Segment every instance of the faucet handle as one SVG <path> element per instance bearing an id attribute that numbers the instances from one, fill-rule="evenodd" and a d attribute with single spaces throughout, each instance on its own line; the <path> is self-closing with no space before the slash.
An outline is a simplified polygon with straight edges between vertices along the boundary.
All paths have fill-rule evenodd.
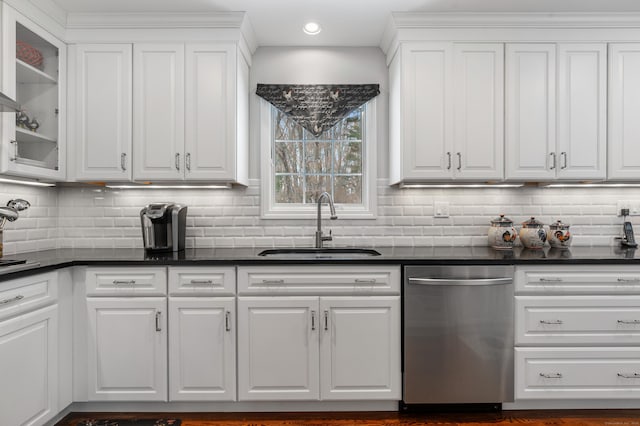
<path id="1" fill-rule="evenodd" d="M 332 241 L 332 230 L 329 230 L 329 235 L 327 236 L 323 236 L 321 237 L 323 241 Z"/>

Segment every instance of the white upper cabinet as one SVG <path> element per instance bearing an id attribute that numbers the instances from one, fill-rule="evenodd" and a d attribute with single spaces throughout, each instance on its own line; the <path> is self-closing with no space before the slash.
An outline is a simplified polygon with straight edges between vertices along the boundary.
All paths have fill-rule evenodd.
<path id="1" fill-rule="evenodd" d="M 73 120 L 73 140 L 76 148 L 72 153 L 75 157 L 75 178 L 79 180 L 131 180 L 132 121 L 132 46 L 128 44 L 88 44 L 70 47 L 70 72 L 74 73 L 75 87 L 70 91 Z"/>
<path id="2" fill-rule="evenodd" d="M 605 179 L 606 172 L 606 44 L 555 44 L 508 44 L 506 52 L 506 178 L 514 180 L 593 179 Z"/>
<path id="3" fill-rule="evenodd" d="M 134 88 L 133 101 L 134 136 L 133 141 L 133 180 L 147 179 L 170 180 L 179 180 L 184 178 L 184 107 L 185 103 L 184 48 L 184 44 L 135 44 L 133 58 L 134 67 L 133 80 Z"/>
<path id="4" fill-rule="evenodd" d="M 503 134 L 502 129 L 503 103 L 503 44 L 471 44 L 440 42 L 403 43 L 390 66 L 390 156 L 391 184 L 410 181 L 461 179 L 474 180 L 501 179 L 503 174 L 502 159 Z"/>
<path id="5" fill-rule="evenodd" d="M 2 92 L 17 101 L 22 106 L 22 114 L 2 113 L 2 143 L 1 172 L 19 176 L 57 180 L 64 180 L 66 176 L 65 150 L 66 146 L 66 45 L 34 22 L 13 9 L 2 2 Z"/>
<path id="6" fill-rule="evenodd" d="M 134 127 L 133 180 L 191 180 L 247 183 L 248 107 L 248 87 L 249 67 L 235 43 L 134 44 L 133 115 Z"/>
<path id="7" fill-rule="evenodd" d="M 608 156 L 608 178 L 618 180 L 628 180 L 640 179 L 640 43 L 617 43 L 609 45 L 609 127 Z"/>

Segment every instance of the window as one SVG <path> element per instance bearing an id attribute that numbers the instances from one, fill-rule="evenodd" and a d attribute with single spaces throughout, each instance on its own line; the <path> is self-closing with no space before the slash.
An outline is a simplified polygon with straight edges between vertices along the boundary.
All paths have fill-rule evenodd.
<path id="1" fill-rule="evenodd" d="M 370 102 L 355 110 L 333 127 L 317 137 L 299 125 L 278 109 L 264 102 L 261 108 L 268 110 L 263 112 L 263 121 L 268 121 L 268 125 L 263 126 L 263 158 L 268 167 L 263 167 L 262 202 L 263 217 L 271 218 L 310 217 L 316 213 L 318 195 L 325 191 L 332 195 L 339 217 L 373 217 L 374 179 L 373 151 L 375 147 L 374 129 L 371 124 L 375 101 Z"/>

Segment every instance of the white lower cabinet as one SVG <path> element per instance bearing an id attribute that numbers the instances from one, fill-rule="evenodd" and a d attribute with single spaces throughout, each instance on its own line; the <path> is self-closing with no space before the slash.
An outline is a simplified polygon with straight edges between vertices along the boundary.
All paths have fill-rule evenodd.
<path id="1" fill-rule="evenodd" d="M 235 379 L 235 297 L 170 297 L 169 302 L 169 400 L 174 401 L 234 401 L 236 392 Z"/>
<path id="2" fill-rule="evenodd" d="M 167 354 L 166 299 L 162 297 L 139 298 L 131 297 L 106 297 L 104 298 L 87 298 L 87 305 L 89 325 L 88 360 L 88 399 L 98 401 L 167 401 Z"/>
<path id="3" fill-rule="evenodd" d="M 586 266 L 556 265 L 558 266 L 517 267 L 515 277 L 516 296 L 515 339 L 515 400 L 600 399 L 640 399 L 640 288 L 637 284 L 640 267 L 628 265 L 592 265 Z"/>
<path id="4" fill-rule="evenodd" d="M 0 394 L 0 424 L 16 426 L 31 425 L 41 425 L 57 414 L 58 368 L 57 342 L 58 338 L 57 319 L 57 305 L 52 305 L 0 322 Z"/>
<path id="5" fill-rule="evenodd" d="M 282 268 L 256 267 L 239 267 L 238 273 L 238 399 L 242 401 L 311 400 L 394 400 L 401 399 L 399 267 L 381 267 L 289 266 L 284 273 Z M 309 295 L 312 288 L 315 295 Z"/>

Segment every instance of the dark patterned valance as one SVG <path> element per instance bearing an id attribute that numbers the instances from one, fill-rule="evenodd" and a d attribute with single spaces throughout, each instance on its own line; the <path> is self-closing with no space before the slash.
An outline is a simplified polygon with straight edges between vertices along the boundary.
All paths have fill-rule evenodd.
<path id="1" fill-rule="evenodd" d="M 256 93 L 283 112 L 303 127 L 316 136 L 329 129 L 353 111 L 380 93 L 378 84 L 348 85 L 288 85 L 258 84 Z"/>

